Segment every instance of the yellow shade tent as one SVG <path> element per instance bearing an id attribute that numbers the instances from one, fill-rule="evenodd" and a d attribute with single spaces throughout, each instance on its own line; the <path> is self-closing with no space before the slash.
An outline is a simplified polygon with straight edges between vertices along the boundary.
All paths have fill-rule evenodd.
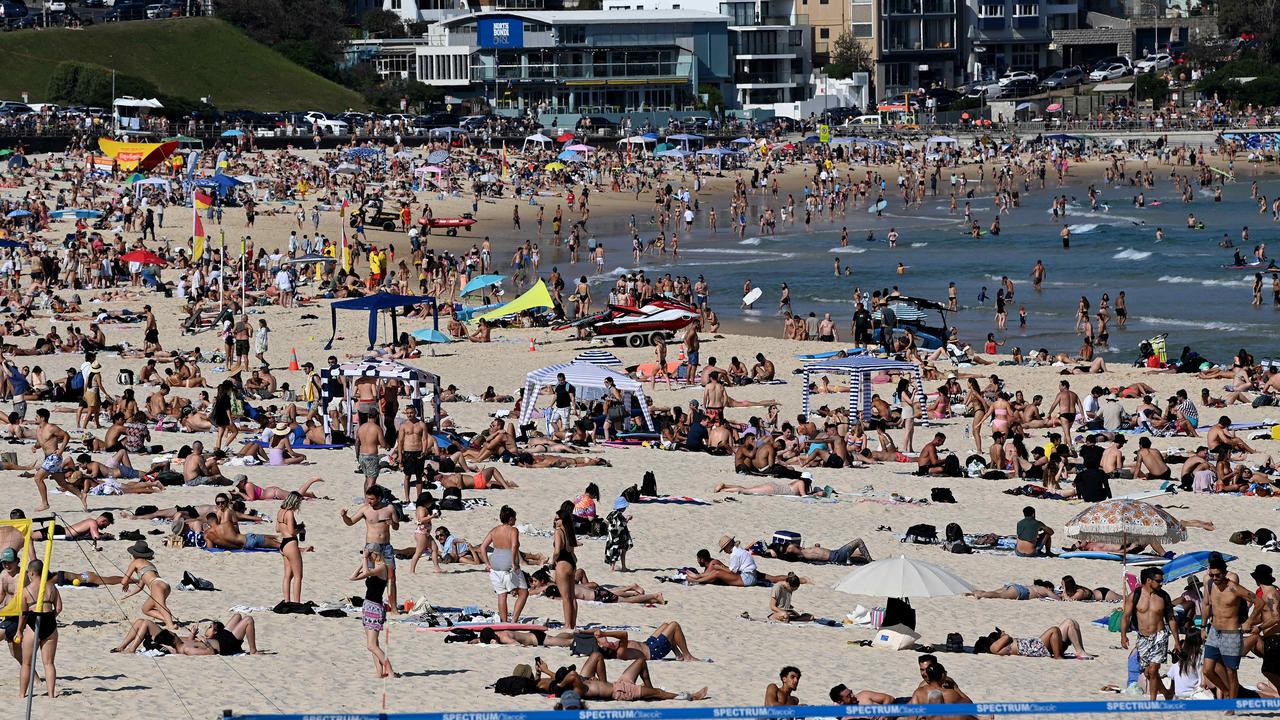
<path id="1" fill-rule="evenodd" d="M 512 301 L 483 315 L 479 319 L 491 322 L 500 318 L 519 313 L 533 308 L 552 308 L 554 304 L 544 281 L 539 280 L 533 287 Z"/>

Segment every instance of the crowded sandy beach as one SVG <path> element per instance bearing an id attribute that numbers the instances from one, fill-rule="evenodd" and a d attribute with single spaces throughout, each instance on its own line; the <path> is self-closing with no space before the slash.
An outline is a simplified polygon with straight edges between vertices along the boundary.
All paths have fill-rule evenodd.
<path id="1" fill-rule="evenodd" d="M 1181 285 L 1179 303 L 1144 295 L 1073 223 L 1154 197 L 1201 237 L 1198 251 L 1231 269 L 1218 312 L 1267 327 L 1280 292 L 1265 246 L 1280 188 L 1266 166 L 1226 143 L 1207 147 L 1136 138 L 1124 148 L 1024 137 L 992 145 L 964 136 L 923 148 L 759 137 L 721 154 L 656 157 L 643 144 L 577 148 L 580 162 L 557 161 L 568 141 L 530 148 L 380 145 L 255 151 L 240 139 L 143 170 L 92 160 L 86 151 L 26 155 L 0 176 L 4 239 L 4 510 L 35 523 L 0 527 L 0 602 L 22 610 L 4 629 L 12 660 L 0 686 L 13 699 L 34 688 L 33 717 L 85 714 L 207 717 L 218 711 L 311 713 L 626 707 L 633 702 L 717 706 L 1277 697 L 1280 673 L 1280 599 L 1273 574 L 1279 381 L 1269 331 L 1196 325 L 1215 340 L 1189 343 L 1179 313 L 1201 312 L 1198 283 Z M 847 282 L 835 311 L 803 296 L 814 274 L 786 272 L 792 257 L 734 255 L 726 244 L 781 236 L 797 262 L 817 260 Z M 1065 301 L 1041 300 L 1068 252 L 1098 259 Z M 925 268 L 952 255 L 995 278 L 947 296 L 946 277 Z M 1015 264 L 1002 249 L 1036 225 L 1040 263 Z M 802 247 L 806 234 L 828 233 L 831 248 L 863 246 L 869 221 L 876 251 L 863 255 Z M 1061 324 L 1055 344 L 1026 334 L 1027 306 Z M 1184 228 L 1126 221 L 1150 251 Z M 1171 319 L 1155 331 L 1128 326 L 1131 313 Z M 51 563 L 41 562 L 52 521 Z M 786 283 L 751 283 L 767 271 Z"/>

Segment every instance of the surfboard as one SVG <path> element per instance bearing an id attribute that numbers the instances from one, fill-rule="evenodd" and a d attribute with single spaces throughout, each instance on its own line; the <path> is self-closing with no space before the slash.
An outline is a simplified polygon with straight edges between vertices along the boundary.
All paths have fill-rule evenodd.
<path id="1" fill-rule="evenodd" d="M 1235 179 L 1233 174 L 1224 171 L 1211 166 L 1207 169 L 1229 180 L 1234 181 Z"/>
<path id="2" fill-rule="evenodd" d="M 753 288 L 743 297 L 742 302 L 744 306 L 750 306 L 761 298 L 763 293 L 762 289 L 758 287 Z"/>
<path id="3" fill-rule="evenodd" d="M 1070 551 L 1058 554 L 1059 558 L 1069 559 L 1074 558 L 1118 561 L 1125 560 L 1127 565 L 1141 566 L 1148 565 L 1165 565 L 1169 559 L 1140 555 L 1131 555 L 1123 556 L 1117 553 L 1094 551 Z"/>
<path id="4" fill-rule="evenodd" d="M 801 354 L 794 356 L 798 359 L 805 360 L 817 360 L 830 358 L 835 356 L 844 351 L 848 355 L 855 355 L 863 352 L 863 348 L 854 347 L 841 350 L 836 350 L 818 353 L 805 354 Z"/>
<path id="5" fill-rule="evenodd" d="M 874 214 L 878 212 L 882 211 L 888 207 L 888 203 L 886 200 L 882 200 L 876 203 L 875 203 L 868 207 L 868 214 Z"/>

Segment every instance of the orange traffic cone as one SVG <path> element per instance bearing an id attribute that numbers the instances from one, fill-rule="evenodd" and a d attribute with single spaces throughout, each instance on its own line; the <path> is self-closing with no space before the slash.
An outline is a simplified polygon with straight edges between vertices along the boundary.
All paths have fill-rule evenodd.
<path id="1" fill-rule="evenodd" d="M 291 348 L 291 360 L 289 366 L 289 371 L 298 372 L 300 369 L 296 353 L 296 348 Z"/>
<path id="2" fill-rule="evenodd" d="M 536 352 L 536 346 L 534 338 L 529 338 L 529 347 L 528 352 Z"/>

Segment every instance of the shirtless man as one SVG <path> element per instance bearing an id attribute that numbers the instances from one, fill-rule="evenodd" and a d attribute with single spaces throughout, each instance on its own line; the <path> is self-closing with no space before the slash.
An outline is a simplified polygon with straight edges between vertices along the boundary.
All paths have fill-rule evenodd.
<path id="1" fill-rule="evenodd" d="M 1204 604 L 1204 623 L 1210 626 L 1204 648 L 1204 675 L 1220 690 L 1220 699 L 1235 699 L 1240 690 L 1237 673 L 1243 651 L 1243 635 L 1241 629 L 1242 610 L 1248 605 L 1252 606 L 1258 602 L 1254 595 L 1229 578 L 1225 560 L 1220 554 L 1215 552 L 1210 555 L 1208 563 L 1208 582 L 1205 587 L 1206 597 Z"/>
<path id="2" fill-rule="evenodd" d="M 1163 569 L 1156 567 L 1147 567 L 1141 571 L 1141 586 L 1137 592 L 1126 597 L 1120 627 L 1122 648 L 1129 649 L 1128 632 L 1131 624 L 1136 624 L 1139 665 L 1143 667 L 1150 699 L 1155 700 L 1158 694 L 1163 694 L 1166 699 L 1172 699 L 1174 692 L 1172 687 L 1165 688 L 1159 671 L 1160 665 L 1166 661 L 1169 651 L 1169 642 L 1172 638 L 1175 655 L 1181 651 L 1179 636 L 1174 620 L 1173 604 L 1169 596 L 1161 587 L 1164 579 Z"/>
<path id="3" fill-rule="evenodd" d="M 1257 452 L 1229 430 L 1231 423 L 1230 417 L 1224 415 L 1220 417 L 1216 424 L 1209 429 L 1207 441 L 1207 445 L 1211 452 L 1216 453 L 1221 446 L 1229 447 L 1234 452 L 1252 453 Z"/>
<path id="4" fill-rule="evenodd" d="M 721 381 L 721 373 L 716 372 L 709 375 L 706 382 L 702 401 L 707 418 L 713 425 L 724 421 L 724 409 L 727 402 L 727 393 Z"/>
<path id="5" fill-rule="evenodd" d="M 379 417 L 378 387 L 376 378 L 364 376 L 357 379 L 352 388 L 352 401 L 355 411 L 360 415 L 375 419 Z"/>
<path id="6" fill-rule="evenodd" d="M 944 463 L 937 449 L 944 447 L 946 440 L 945 434 L 939 432 L 935 434 L 934 438 L 923 446 L 917 460 L 919 474 L 939 475 L 944 471 Z"/>
<path id="7" fill-rule="evenodd" d="M 699 361 L 700 340 L 697 334 L 697 322 L 689 326 L 683 339 L 683 346 L 686 356 L 686 361 L 688 368 L 686 376 L 689 382 L 693 382 L 694 378 L 698 377 L 697 372 Z"/>
<path id="8" fill-rule="evenodd" d="M 391 531 L 399 528 L 398 517 L 394 508 L 384 502 L 384 489 L 373 483 L 365 488 L 365 503 L 358 508 L 355 515 L 349 515 L 346 508 L 341 508 L 340 517 L 347 526 L 352 526 L 361 520 L 365 522 L 365 538 L 364 545 L 375 544 L 379 546 L 387 563 L 388 573 L 388 601 L 393 613 L 397 611 L 397 589 L 395 567 L 395 552 L 391 542 Z"/>
<path id="9" fill-rule="evenodd" d="M 190 487 L 206 485 L 229 485 L 230 483 L 221 473 L 215 458 L 206 458 L 203 451 L 204 447 L 202 441 L 197 440 L 192 443 L 190 454 L 183 461 L 183 469 L 184 485 Z"/>
<path id="10" fill-rule="evenodd" d="M 1198 446 L 1195 450 L 1193 454 L 1186 459 L 1180 469 L 1179 474 L 1181 485 L 1184 490 L 1189 490 L 1193 487 L 1194 481 L 1194 474 L 1199 471 L 1209 470 L 1213 470 L 1213 466 L 1207 461 L 1208 450 L 1206 446 Z"/>
<path id="11" fill-rule="evenodd" d="M 376 483 L 379 473 L 380 459 L 380 451 L 387 447 L 384 434 L 380 425 L 376 421 L 376 415 L 362 413 L 362 421 L 357 430 L 356 439 L 357 459 L 358 465 L 365 479 L 364 486 L 366 491 Z M 409 482 L 406 475 L 406 489 Z"/>
<path id="12" fill-rule="evenodd" d="M 793 694 L 797 690 L 801 675 L 801 671 L 795 666 L 786 666 L 781 669 L 779 676 L 779 683 L 770 683 L 766 689 L 764 701 L 765 706 L 775 706 L 798 705 L 800 699 Z"/>
<path id="13" fill-rule="evenodd" d="M 424 458 L 429 448 L 434 455 L 437 448 L 434 438 L 429 435 L 427 425 L 418 416 L 416 405 L 410 404 L 405 407 L 405 419 L 399 428 L 394 451 L 394 459 L 400 466 L 404 474 L 403 486 L 404 498 L 415 497 L 417 493 L 410 495 L 411 477 L 416 477 L 415 486 L 421 491 L 424 479 Z"/>
<path id="14" fill-rule="evenodd" d="M 1118 478 L 1130 474 L 1124 466 L 1123 448 L 1126 443 L 1125 437 L 1118 433 L 1112 440 L 1112 444 L 1105 448 L 1101 460 L 1100 469 L 1110 477 Z"/>
<path id="15" fill-rule="evenodd" d="M 751 380 L 758 382 L 770 381 L 775 378 L 776 370 L 774 364 L 770 361 L 761 353 L 757 353 L 755 357 L 757 363 L 751 367 Z"/>
<path id="16" fill-rule="evenodd" d="M 40 504 L 34 511 L 41 512 L 49 509 L 48 494 L 45 479 L 52 477 L 62 489 L 74 492 L 65 482 L 65 474 L 63 468 L 63 455 L 70 441 L 70 436 L 60 427 L 50 422 L 50 411 L 46 408 L 41 408 L 36 411 L 37 419 L 36 445 L 32 449 L 33 453 L 43 451 L 45 456 L 40 467 L 35 470 L 34 481 L 40 497 Z M 81 500 L 84 511 L 88 512 L 87 501 L 82 495 Z"/>
<path id="17" fill-rule="evenodd" d="M 1274 685 L 1280 680 L 1280 591 L 1276 589 L 1274 576 L 1271 566 L 1260 564 L 1251 572 L 1251 576 L 1258 584 L 1259 600 L 1242 628 L 1247 635 L 1245 646 L 1263 658 L 1262 674 Z"/>
<path id="18" fill-rule="evenodd" d="M 1059 425 L 1062 429 L 1063 437 L 1069 448 L 1072 443 L 1072 426 L 1077 416 L 1081 411 L 1082 404 L 1078 394 L 1071 390 L 1069 381 L 1063 379 L 1060 383 L 1060 389 L 1048 410 L 1048 414 L 1052 416 L 1056 408 L 1058 412 Z"/>
<path id="19" fill-rule="evenodd" d="M 832 321 L 830 313 L 824 313 L 824 318 L 818 323 L 818 340 L 824 342 L 838 342 L 839 340 L 836 324 Z"/>
<path id="20" fill-rule="evenodd" d="M 162 347 L 160 341 L 156 317 L 150 305 L 144 305 L 143 311 L 144 321 L 144 341 L 143 348 L 144 352 L 152 353 L 161 351 Z"/>
<path id="21" fill-rule="evenodd" d="M 1149 437 L 1144 436 L 1139 439 L 1139 449 L 1136 454 L 1135 461 L 1132 467 L 1133 477 L 1137 479 L 1166 480 L 1171 479 L 1172 473 L 1161 452 L 1153 447 Z"/>
<path id="22" fill-rule="evenodd" d="M 205 516 L 206 524 L 204 535 L 206 543 L 213 547 L 234 550 L 253 550 L 263 548 L 280 549 L 280 537 L 276 535 L 253 533 L 242 533 L 238 526 L 238 513 L 226 506 L 221 513 L 210 513 Z M 310 548 L 303 548 L 304 552 Z"/>

